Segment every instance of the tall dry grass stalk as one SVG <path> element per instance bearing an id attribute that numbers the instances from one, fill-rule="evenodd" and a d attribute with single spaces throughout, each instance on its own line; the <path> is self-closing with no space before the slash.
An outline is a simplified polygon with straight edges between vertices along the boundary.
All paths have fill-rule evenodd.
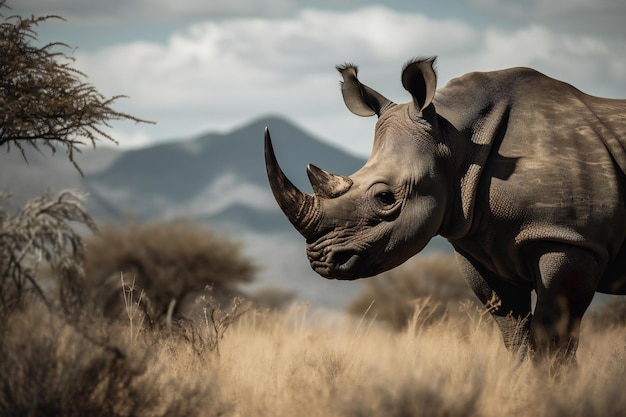
<path id="1" fill-rule="evenodd" d="M 514 358 L 502 347 L 501 337 L 491 320 L 481 320 L 480 312 L 470 320 L 454 316 L 435 321 L 420 319 L 419 314 L 430 310 L 421 306 L 404 330 L 397 331 L 366 316 L 357 318 L 334 312 L 311 311 L 307 306 L 296 306 L 288 312 L 249 311 L 236 319 L 220 339 L 220 355 L 209 349 L 199 353 L 190 339 L 145 328 L 140 337 L 128 338 L 128 326 L 93 324 L 104 335 L 100 346 L 85 338 L 73 327 L 43 314 L 43 310 L 14 318 L 5 339 L 1 341 L 0 371 L 3 376 L 0 392 L 0 416 L 18 415 L 211 416 L 304 416 L 309 417 L 360 416 L 579 416 L 583 417 L 624 415 L 626 398 L 622 393 L 626 372 L 626 339 L 623 325 L 599 331 L 591 326 L 591 321 L 584 323 L 578 367 L 565 369 L 557 376 L 550 376 L 546 367 Z"/>

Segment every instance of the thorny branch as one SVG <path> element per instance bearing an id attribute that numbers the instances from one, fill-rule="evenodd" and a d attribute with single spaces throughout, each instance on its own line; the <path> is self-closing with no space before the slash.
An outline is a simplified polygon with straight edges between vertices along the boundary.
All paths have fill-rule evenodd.
<path id="1" fill-rule="evenodd" d="M 64 148 L 69 160 L 82 175 L 82 171 L 74 159 L 76 152 L 81 153 L 80 146 L 90 144 L 94 147 L 102 139 L 118 142 L 101 127 L 111 127 L 111 120 L 129 120 L 138 123 L 154 123 L 114 110 L 111 106 L 120 98 L 125 97 L 120 95 L 108 98 L 99 93 L 93 85 L 84 82 L 86 75 L 71 66 L 75 59 L 57 49 L 70 47 L 62 43 L 50 43 L 40 47 L 35 45 L 38 38 L 34 28 L 48 19 L 63 19 L 58 16 L 29 17 L 9 16 L 0 13 L 0 109 L 0 146 L 7 145 L 7 153 L 13 145 L 26 158 L 24 145 L 29 145 L 40 151 L 40 145 L 46 146 L 53 154 L 59 148 Z M 7 7 L 4 0 L 0 0 L 0 10 Z"/>

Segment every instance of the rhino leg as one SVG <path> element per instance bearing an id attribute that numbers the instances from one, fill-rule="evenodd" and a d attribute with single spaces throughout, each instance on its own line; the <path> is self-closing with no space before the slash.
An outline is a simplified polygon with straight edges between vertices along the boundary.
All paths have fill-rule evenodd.
<path id="1" fill-rule="evenodd" d="M 549 358 L 558 364 L 574 361 L 578 344 L 581 320 L 593 297 L 601 275 L 600 269 L 592 253 L 584 249 L 556 243 L 540 243 L 527 250 L 529 259 L 534 259 L 535 286 L 537 301 L 530 328 L 531 344 L 538 357 Z"/>
<path id="2" fill-rule="evenodd" d="M 457 248 L 456 253 L 457 262 L 461 272 L 477 297 L 491 313 L 502 333 L 504 343 L 507 349 L 516 355 L 523 357 L 528 353 L 530 328 L 531 308 L 531 294 L 532 288 L 529 286 L 525 288 L 511 285 L 487 270 L 472 258 Z"/>

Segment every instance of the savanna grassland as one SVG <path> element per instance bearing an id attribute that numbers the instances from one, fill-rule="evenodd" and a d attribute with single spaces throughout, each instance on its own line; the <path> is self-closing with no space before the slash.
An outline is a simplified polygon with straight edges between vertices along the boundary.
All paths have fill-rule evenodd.
<path id="1" fill-rule="evenodd" d="M 623 325 L 598 326 L 596 314 L 584 322 L 577 367 L 563 369 L 558 375 L 550 375 L 548 367 L 512 357 L 502 346 L 499 334 L 488 315 L 474 304 L 465 303 L 456 311 L 433 318 L 434 300 L 414 299 L 414 313 L 401 330 L 373 316 L 373 307 L 359 316 L 318 310 L 299 302 L 281 311 L 260 310 L 239 301 L 219 308 L 210 297 L 198 299 L 196 320 L 168 320 L 152 324 L 141 305 L 141 293 L 120 285 L 120 300 L 124 314 L 121 320 L 108 320 L 84 313 L 72 321 L 35 301 L 13 313 L 4 327 L 0 344 L 0 416 L 439 416 L 602 416 L 625 415 L 626 405 L 622 382 L 626 379 L 626 330 Z"/>

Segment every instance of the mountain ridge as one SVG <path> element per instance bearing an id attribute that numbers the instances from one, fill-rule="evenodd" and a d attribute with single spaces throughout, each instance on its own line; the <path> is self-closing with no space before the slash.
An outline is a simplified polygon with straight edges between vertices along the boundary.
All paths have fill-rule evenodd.
<path id="1" fill-rule="evenodd" d="M 129 151 L 118 157 L 107 169 L 86 175 L 86 179 L 95 193 L 108 195 L 121 207 L 131 208 L 139 219 L 146 220 L 164 213 L 162 205 L 179 206 L 177 213 L 183 212 L 182 207 L 194 203 L 198 207 L 197 196 L 206 195 L 206 200 L 219 199 L 218 195 L 211 195 L 210 189 L 213 184 L 216 189 L 220 180 L 227 174 L 237 179 L 231 182 L 243 183 L 258 190 L 250 196 L 270 195 L 265 170 L 263 152 L 263 131 L 266 125 L 271 130 L 277 153 L 284 171 L 296 185 L 306 191 L 310 190 L 305 168 L 309 162 L 319 164 L 332 172 L 337 171 L 341 174 L 351 174 L 362 166 L 366 160 L 351 155 L 311 136 L 303 130 L 281 118 L 269 117 L 257 119 L 239 128 L 226 133 L 208 133 L 184 142 L 172 142 Z M 135 204 L 131 199 L 148 199 L 151 203 Z"/>

